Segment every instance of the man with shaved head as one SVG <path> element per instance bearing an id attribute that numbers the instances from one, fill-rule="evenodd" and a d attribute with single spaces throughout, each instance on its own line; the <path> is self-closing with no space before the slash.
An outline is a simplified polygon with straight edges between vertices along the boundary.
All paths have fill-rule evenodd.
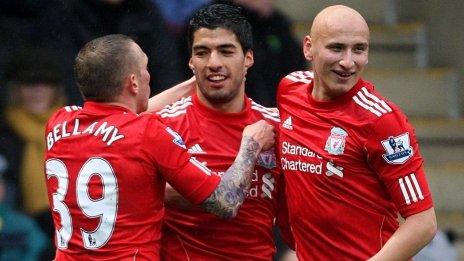
<path id="1" fill-rule="evenodd" d="M 408 260 L 431 240 L 436 232 L 436 219 L 431 196 L 424 172 L 422 159 L 413 129 L 400 109 L 377 92 L 372 84 L 362 79 L 362 72 L 368 61 L 369 39 L 369 28 L 362 16 L 357 11 L 345 6 L 338 5 L 326 8 L 315 17 L 310 34 L 304 38 L 304 55 L 312 64 L 314 72 L 302 71 L 289 74 L 279 83 L 278 102 L 281 118 L 279 142 L 280 158 L 285 177 L 291 227 L 294 235 L 297 257 L 302 260 Z M 397 220 L 398 212 L 405 220 L 400 226 Z"/>

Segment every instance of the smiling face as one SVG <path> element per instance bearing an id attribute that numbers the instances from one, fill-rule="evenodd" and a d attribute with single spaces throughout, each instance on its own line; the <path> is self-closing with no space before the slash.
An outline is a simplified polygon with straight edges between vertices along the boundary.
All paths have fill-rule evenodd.
<path id="1" fill-rule="evenodd" d="M 194 71 L 197 81 L 198 86 L 197 93 L 200 100 L 206 105 L 213 108 L 234 112 L 240 111 L 243 107 L 245 75 L 248 69 L 253 63 L 253 56 L 251 50 L 244 53 L 240 44 L 235 35 L 232 31 L 222 28 L 209 29 L 205 28 L 200 28 L 193 34 L 192 52 L 189 65 Z"/>
<path id="2" fill-rule="evenodd" d="M 362 16 L 351 8 L 340 6 L 333 6 L 324 10 L 316 16 L 311 31 L 311 36 L 306 37 L 304 43 L 304 49 L 305 57 L 312 62 L 314 73 L 314 86 L 312 94 L 314 99 L 321 100 L 329 100 L 337 98 L 350 90 L 357 82 L 360 78 L 365 66 L 368 61 L 369 30 L 367 25 Z"/>

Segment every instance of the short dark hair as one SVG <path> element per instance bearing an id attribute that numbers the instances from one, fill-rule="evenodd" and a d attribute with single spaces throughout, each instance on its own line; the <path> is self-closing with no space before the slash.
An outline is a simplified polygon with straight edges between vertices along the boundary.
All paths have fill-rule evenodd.
<path id="1" fill-rule="evenodd" d="M 192 49 L 194 33 L 201 28 L 213 29 L 222 28 L 232 31 L 237 38 L 242 48 L 244 53 L 252 49 L 253 48 L 252 29 L 250 24 L 242 12 L 242 8 L 240 7 L 229 4 L 213 4 L 205 7 L 196 12 L 192 19 L 190 20 L 188 30 L 188 46 L 191 53 Z"/>
<path id="2" fill-rule="evenodd" d="M 104 102 L 113 102 L 115 98 L 122 93 L 123 86 L 122 86 L 124 78 L 134 69 L 137 64 L 137 58 L 132 48 L 132 43 L 135 43 L 133 39 L 125 35 L 119 34 L 114 34 L 97 38 L 85 44 L 76 57 L 74 69 L 76 81 L 85 100 L 90 100 Z"/>

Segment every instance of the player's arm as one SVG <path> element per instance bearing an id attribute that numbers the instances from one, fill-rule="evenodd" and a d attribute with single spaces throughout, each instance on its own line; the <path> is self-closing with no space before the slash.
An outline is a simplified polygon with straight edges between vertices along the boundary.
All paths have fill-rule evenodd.
<path id="1" fill-rule="evenodd" d="M 202 207 L 207 211 L 224 218 L 232 218 L 236 216 L 239 208 L 245 200 L 246 194 L 250 187 L 251 178 L 258 155 L 261 150 L 269 149 L 274 143 L 274 136 L 273 127 L 262 120 L 246 127 L 243 132 L 240 148 L 236 158 L 234 162 L 228 170 L 224 173 L 220 182 L 216 188 L 208 198 L 202 203 Z"/>
<path id="2" fill-rule="evenodd" d="M 195 78 L 194 76 L 189 79 L 174 86 L 154 96 L 149 99 L 147 112 L 155 112 L 161 110 L 165 106 L 170 104 L 182 98 L 182 97 L 186 97 L 191 94 L 195 86 Z"/>
<path id="3" fill-rule="evenodd" d="M 408 260 L 432 240 L 437 230 L 437 223 L 431 195 L 423 166 L 423 161 L 414 131 L 404 115 L 397 110 L 379 119 L 373 129 L 372 134 L 367 140 L 367 149 L 371 166 L 375 169 L 388 191 L 393 202 L 405 220 L 381 249 L 371 260 Z M 396 148 L 396 144 L 401 144 L 401 147 Z"/>
<path id="4" fill-rule="evenodd" d="M 166 185 L 165 194 L 165 202 L 166 206 L 169 206 L 184 210 L 198 209 L 198 206 L 192 204 L 187 200 L 172 187 L 172 186 L 168 184 Z"/>
<path id="5" fill-rule="evenodd" d="M 370 259 L 371 261 L 378 260 L 407 260 L 411 258 L 416 254 L 432 240 L 436 233 L 437 229 L 437 223 L 434 208 L 429 209 L 407 217 L 405 221 L 386 243 L 378 253 Z"/>
<path id="6" fill-rule="evenodd" d="M 198 209 L 198 206 L 192 204 L 187 200 L 171 186 L 168 184 L 166 185 L 165 194 L 165 204 L 168 206 L 174 207 L 180 209 L 187 210 Z M 283 196 L 281 202 L 286 203 L 283 198 L 285 198 Z M 286 206 L 284 206 L 286 212 Z"/>

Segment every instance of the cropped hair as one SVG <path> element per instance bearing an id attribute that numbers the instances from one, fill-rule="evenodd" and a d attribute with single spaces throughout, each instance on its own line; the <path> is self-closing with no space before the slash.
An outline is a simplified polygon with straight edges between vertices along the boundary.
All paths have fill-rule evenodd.
<path id="1" fill-rule="evenodd" d="M 132 47 L 135 42 L 130 37 L 119 34 L 114 34 L 97 38 L 85 44 L 76 57 L 75 62 L 74 70 L 76 81 L 85 100 L 89 100 L 103 102 L 113 102 L 115 98 L 122 93 L 123 87 L 123 81 L 127 75 L 131 73 L 136 67 L 138 58 Z"/>
<path id="2" fill-rule="evenodd" d="M 242 12 L 242 8 L 234 5 L 226 4 L 213 4 L 205 7 L 196 12 L 192 19 L 190 20 L 188 28 L 188 46 L 191 53 L 192 49 L 194 33 L 201 28 L 206 28 L 212 30 L 219 28 L 227 29 L 233 32 L 237 38 L 244 52 L 245 53 L 253 48 L 252 31 L 251 25 Z"/>

